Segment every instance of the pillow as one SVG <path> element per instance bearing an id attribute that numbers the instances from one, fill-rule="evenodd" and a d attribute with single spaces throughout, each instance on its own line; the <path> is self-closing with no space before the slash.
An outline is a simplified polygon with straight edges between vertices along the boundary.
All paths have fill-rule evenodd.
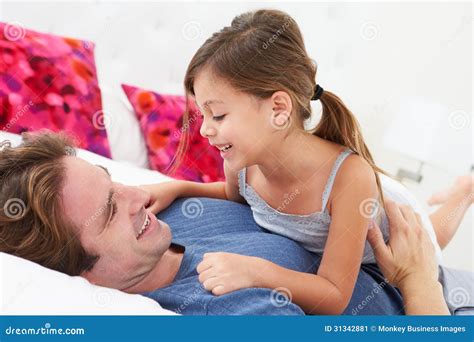
<path id="1" fill-rule="evenodd" d="M 132 186 L 144 184 L 151 184 L 169 181 L 173 180 L 173 179 L 159 172 L 141 168 L 128 164 L 121 163 L 99 155 L 89 151 L 78 148 L 76 151 L 78 157 L 87 161 L 92 164 L 106 167 L 111 174 L 113 181 Z M 22 141 L 21 135 L 18 135 L 0 131 L 0 143 L 8 139 L 14 147 L 19 145 Z"/>
<path id="2" fill-rule="evenodd" d="M 416 212 L 420 215 L 423 226 L 427 232 L 434 246 L 438 263 L 442 263 L 442 254 L 441 249 L 437 240 L 435 231 L 427 212 L 416 198 L 403 184 L 384 174 L 380 174 L 380 179 L 384 194 L 386 196 L 397 203 L 410 205 L 413 209 Z"/>
<path id="3" fill-rule="evenodd" d="M 170 95 L 161 94 L 131 86 L 122 84 L 123 89 L 132 105 L 139 122 L 147 145 L 150 167 L 163 173 L 167 173 L 171 163 L 176 154 L 179 142 L 183 131 L 182 124 L 182 118 L 186 105 L 184 96 Z M 190 118 L 189 131 L 190 137 L 188 149 L 180 166 L 172 176 L 173 178 L 202 182 L 211 182 L 224 180 L 223 161 L 218 150 L 209 145 L 208 141 L 200 135 L 199 131 L 202 120 L 196 108 L 192 105 L 190 112 Z"/>
<path id="4" fill-rule="evenodd" d="M 92 285 L 84 278 L 77 276 L 73 277 L 44 267 L 30 261 L 8 254 L 0 252 L 1 295 L 0 300 L 0 315 L 176 315 L 176 313 L 162 308 L 156 301 L 137 294 L 130 294 L 114 289 Z"/>
<path id="5" fill-rule="evenodd" d="M 55 131 L 63 130 L 75 137 L 78 146 L 108 157 L 111 156 L 105 125 L 107 119 L 102 112 L 101 96 L 98 83 L 94 57 L 94 43 L 26 30 L 22 26 L 0 23 L 0 101 L 1 107 L 0 128 L 5 131 L 17 133 L 45 128 Z"/>
<path id="6" fill-rule="evenodd" d="M 139 123 L 131 105 L 121 88 L 120 83 L 111 85 L 101 83 L 101 90 L 102 100 L 105 116 L 110 118 L 109 123 L 106 127 L 112 158 L 117 161 L 134 165 L 138 167 L 145 168 L 149 168 L 147 149 Z"/>
<path id="7" fill-rule="evenodd" d="M 0 315 L 93 315 L 97 314 L 112 315 L 171 315 L 176 313 L 164 309 L 156 302 L 140 295 L 129 294 L 113 289 L 92 285 L 85 279 L 81 277 L 73 277 L 44 267 L 30 261 L 0 252 Z M 164 182 L 170 179 L 158 172 L 125 165 L 85 150 L 77 149 L 77 156 L 89 162 L 105 166 L 111 172 L 113 180 L 130 185 Z M 12 146 L 18 146 L 22 141 L 21 136 L 0 131 L 0 141 L 9 140 Z"/>

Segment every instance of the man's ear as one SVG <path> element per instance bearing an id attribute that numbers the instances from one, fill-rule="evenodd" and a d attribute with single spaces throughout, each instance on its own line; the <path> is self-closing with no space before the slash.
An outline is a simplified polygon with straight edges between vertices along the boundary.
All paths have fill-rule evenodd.
<path id="1" fill-rule="evenodd" d="M 91 271 L 84 271 L 79 275 L 83 278 L 85 278 L 90 282 L 88 283 L 94 284 L 92 273 Z"/>
<path id="2" fill-rule="evenodd" d="M 97 285 L 97 279 L 93 271 L 93 268 L 92 270 L 84 271 L 80 274 L 80 276 L 88 280 L 91 284 L 96 285 Z"/>

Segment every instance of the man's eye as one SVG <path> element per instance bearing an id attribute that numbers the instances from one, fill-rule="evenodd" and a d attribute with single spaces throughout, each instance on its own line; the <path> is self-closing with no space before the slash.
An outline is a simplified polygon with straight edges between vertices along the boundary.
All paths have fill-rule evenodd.
<path id="1" fill-rule="evenodd" d="M 117 212 L 117 205 L 115 201 L 112 201 L 112 211 L 110 216 L 109 223 L 113 221 Z"/>
<path id="2" fill-rule="evenodd" d="M 222 119 L 228 114 L 222 114 L 224 115 L 214 116 L 213 115 L 213 120 L 218 121 L 224 120 Z"/>

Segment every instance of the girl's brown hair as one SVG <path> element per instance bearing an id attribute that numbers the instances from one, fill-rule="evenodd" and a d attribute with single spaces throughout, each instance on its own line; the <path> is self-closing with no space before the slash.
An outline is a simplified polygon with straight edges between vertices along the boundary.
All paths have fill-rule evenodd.
<path id="1" fill-rule="evenodd" d="M 235 89 L 262 99 L 270 98 L 275 91 L 284 91 L 288 93 L 294 105 L 294 112 L 300 124 L 311 117 L 310 102 L 315 90 L 317 66 L 308 56 L 300 29 L 295 21 L 287 14 L 278 10 L 261 9 L 239 15 L 233 19 L 231 25 L 215 33 L 200 47 L 193 57 L 186 71 L 184 83 L 187 100 L 187 106 L 182 125 L 188 127 L 190 103 L 190 95 L 195 97 L 194 82 L 198 74 L 204 67 L 208 67 L 220 78 L 227 81 Z M 382 201 L 383 197 L 378 172 L 386 173 L 376 166 L 372 156 L 363 139 L 360 127 L 355 117 L 338 96 L 325 90 L 320 98 L 322 106 L 322 114 L 320 122 L 312 132 L 314 135 L 347 147 L 367 161 L 375 172 L 377 185 Z M 178 164 L 188 145 L 188 134 L 183 134 L 176 160 Z"/>
<path id="2" fill-rule="evenodd" d="M 52 269 L 71 275 L 79 275 L 84 271 L 92 268 L 98 257 L 88 254 L 82 246 L 78 237 L 74 232 L 78 231 L 75 226 L 64 217 L 60 195 L 64 180 L 64 167 L 61 159 L 68 155 L 75 155 L 75 151 L 69 138 L 63 134 L 44 133 L 36 135 L 23 135 L 24 143 L 13 149 L 7 141 L 0 144 L 0 251 L 30 260 Z"/>

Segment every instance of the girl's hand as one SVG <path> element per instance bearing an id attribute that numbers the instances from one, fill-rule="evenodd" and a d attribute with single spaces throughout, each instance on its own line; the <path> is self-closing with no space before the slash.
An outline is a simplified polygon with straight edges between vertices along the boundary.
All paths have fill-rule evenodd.
<path id="1" fill-rule="evenodd" d="M 230 253 L 219 252 L 215 253 L 205 253 L 201 262 L 197 267 L 197 271 L 199 274 L 199 280 L 203 285 L 206 290 L 210 291 L 215 295 L 221 295 L 241 289 L 245 288 L 256 287 L 257 265 L 262 259 L 255 257 L 246 256 Z"/>
<path id="2" fill-rule="evenodd" d="M 140 186 L 140 188 L 150 193 L 150 202 L 147 207 L 151 212 L 155 214 L 165 209 L 180 195 L 182 183 L 179 181 L 172 181 L 168 182 Z"/>

